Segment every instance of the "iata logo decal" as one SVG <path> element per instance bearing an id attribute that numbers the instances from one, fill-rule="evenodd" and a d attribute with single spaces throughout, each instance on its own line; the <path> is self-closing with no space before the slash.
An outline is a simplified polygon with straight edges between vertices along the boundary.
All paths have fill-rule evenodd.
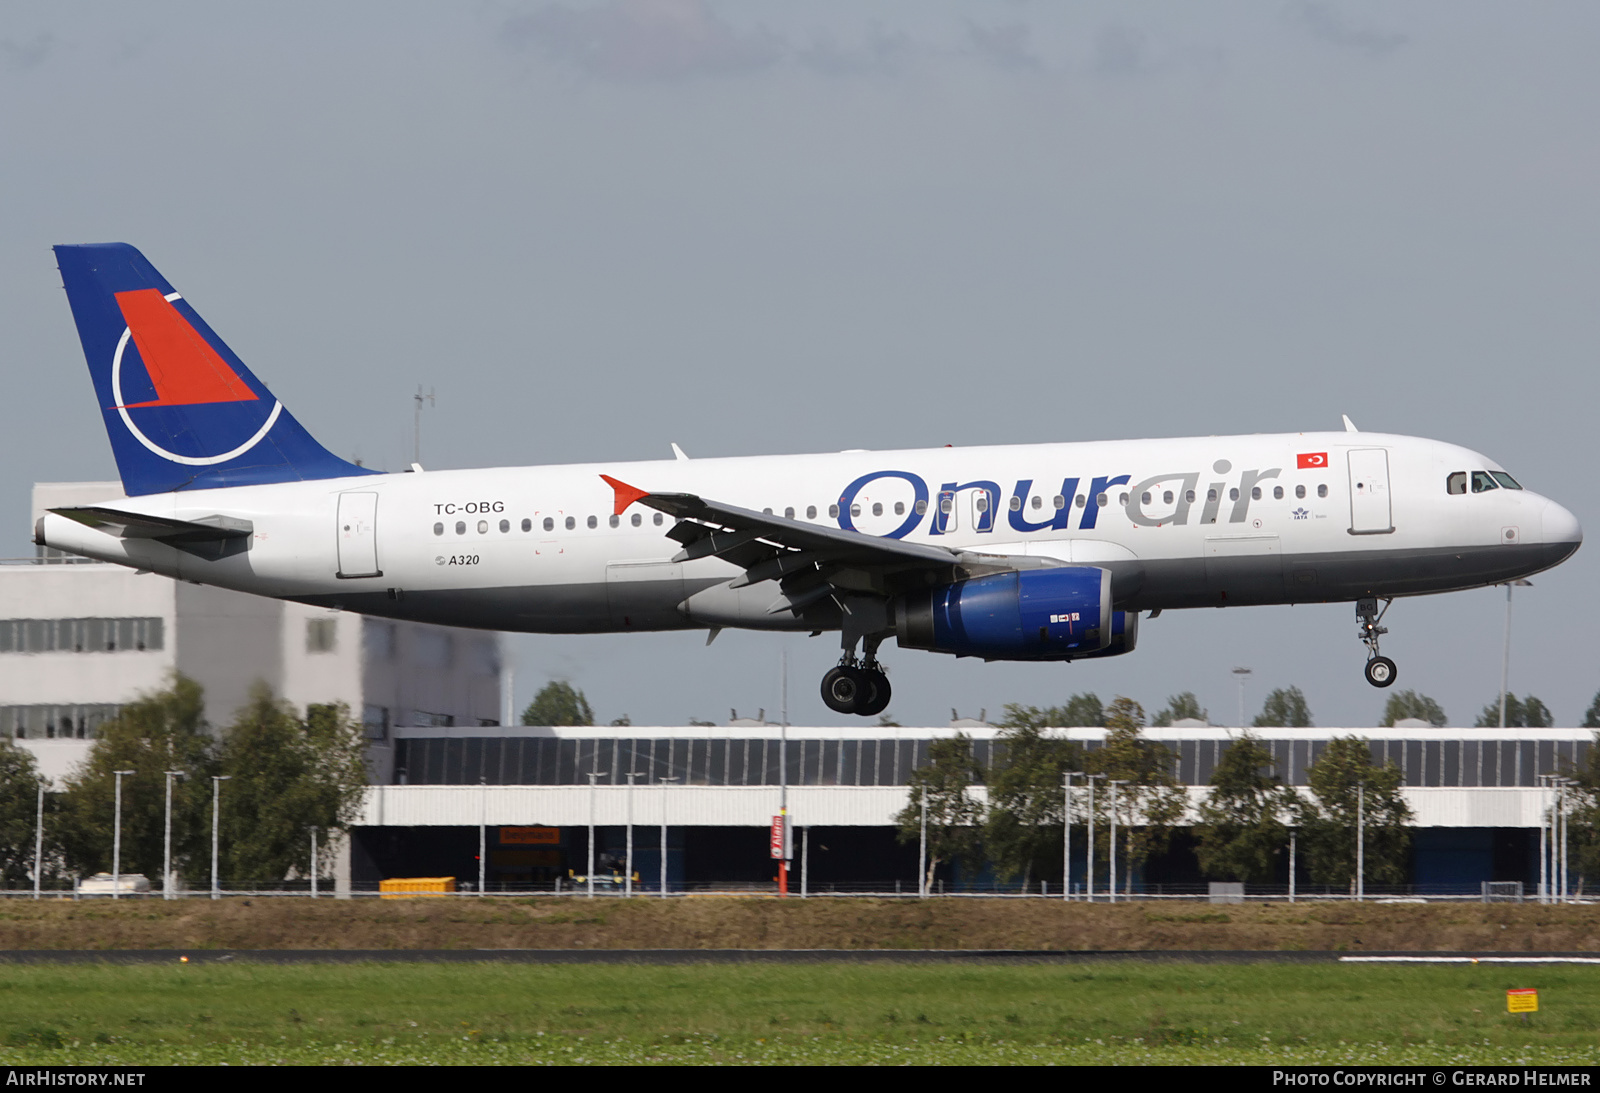
<path id="1" fill-rule="evenodd" d="M 129 431 L 145 448 L 166 459 L 183 465 L 204 466 L 224 463 L 249 451 L 269 433 L 283 409 L 275 399 L 270 409 L 247 407 L 262 400 L 173 305 L 179 294 L 163 295 L 157 288 L 116 293 L 116 300 L 127 325 L 115 349 L 111 378 L 115 408 Z M 132 412 L 235 403 L 239 409 L 226 415 L 230 419 L 244 418 L 234 436 L 251 428 L 253 435 L 233 449 L 216 454 L 184 455 L 158 445 L 139 427 Z M 127 403 L 123 391 L 122 365 L 131 339 L 156 398 Z M 154 424 L 151 414 L 140 413 L 147 424 Z M 182 430 L 193 436 L 192 426 Z"/>

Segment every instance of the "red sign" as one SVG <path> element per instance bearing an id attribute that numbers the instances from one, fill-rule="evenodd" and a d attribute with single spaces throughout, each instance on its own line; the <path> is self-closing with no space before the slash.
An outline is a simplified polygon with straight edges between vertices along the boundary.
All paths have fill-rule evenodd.
<path id="1" fill-rule="evenodd" d="M 785 829 L 786 817 L 782 814 L 773 817 L 770 835 L 770 856 L 774 859 L 786 859 L 785 846 Z"/>
<path id="2" fill-rule="evenodd" d="M 1318 469 L 1328 467 L 1328 456 L 1326 452 L 1302 453 L 1297 456 L 1297 468 L 1302 469 Z"/>

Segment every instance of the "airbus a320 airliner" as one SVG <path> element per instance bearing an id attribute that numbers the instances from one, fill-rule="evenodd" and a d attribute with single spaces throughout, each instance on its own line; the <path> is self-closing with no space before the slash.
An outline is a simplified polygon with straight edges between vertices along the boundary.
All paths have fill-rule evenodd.
<path id="1" fill-rule="evenodd" d="M 889 705 L 890 684 L 877 658 L 881 643 L 989 660 L 1064 661 L 1133 652 L 1143 611 L 1354 600 L 1371 684 L 1390 686 L 1397 667 L 1379 652 L 1382 616 L 1392 598 L 1501 584 L 1559 564 L 1579 547 L 1582 529 L 1569 510 L 1524 488 L 1493 460 L 1457 445 L 1397 435 L 1339 432 L 702 459 L 628 463 L 377 474 L 323 449 L 137 249 L 122 243 L 56 247 L 58 262 L 127 496 L 100 504 L 51 510 L 35 526 L 38 544 L 179 579 L 374 615 L 493 630 L 555 633 L 738 628 L 841 633 L 842 657 L 822 680 L 822 698 L 835 712 L 874 715 Z"/>

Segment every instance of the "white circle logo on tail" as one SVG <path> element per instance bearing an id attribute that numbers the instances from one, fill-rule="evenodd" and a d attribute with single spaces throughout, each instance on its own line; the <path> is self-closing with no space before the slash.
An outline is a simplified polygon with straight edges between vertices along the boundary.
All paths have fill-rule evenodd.
<path id="1" fill-rule="evenodd" d="M 274 426 L 282 411 L 281 402 L 275 400 L 266 420 L 248 440 L 232 450 L 213 456 L 186 456 L 170 451 L 151 440 L 134 422 L 124 398 L 121 385 L 121 371 L 125 350 L 132 337 L 131 327 L 126 326 L 118 341 L 114 356 L 111 377 L 114 404 L 126 428 L 148 450 L 172 462 L 192 466 L 206 466 L 224 463 L 248 452 L 263 440 Z M 181 294 L 175 292 L 162 296 L 169 303 L 181 299 Z"/>

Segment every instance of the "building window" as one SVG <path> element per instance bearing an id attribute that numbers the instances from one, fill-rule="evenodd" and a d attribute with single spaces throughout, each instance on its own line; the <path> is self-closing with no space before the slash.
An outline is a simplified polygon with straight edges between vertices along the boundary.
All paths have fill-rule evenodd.
<path id="1" fill-rule="evenodd" d="M 0 619 L 0 653 L 79 652 L 110 652 L 160 650 L 164 648 L 164 619 L 157 617 L 140 618 L 4 619 Z"/>
<path id="2" fill-rule="evenodd" d="M 337 620 L 333 618 L 314 618 L 307 620 L 306 637 L 306 652 L 311 653 L 327 653 L 335 651 L 337 631 Z"/>
<path id="3" fill-rule="evenodd" d="M 388 739 L 391 724 L 389 708 L 380 705 L 366 704 L 363 710 L 363 731 L 368 740 L 380 741 Z"/>

